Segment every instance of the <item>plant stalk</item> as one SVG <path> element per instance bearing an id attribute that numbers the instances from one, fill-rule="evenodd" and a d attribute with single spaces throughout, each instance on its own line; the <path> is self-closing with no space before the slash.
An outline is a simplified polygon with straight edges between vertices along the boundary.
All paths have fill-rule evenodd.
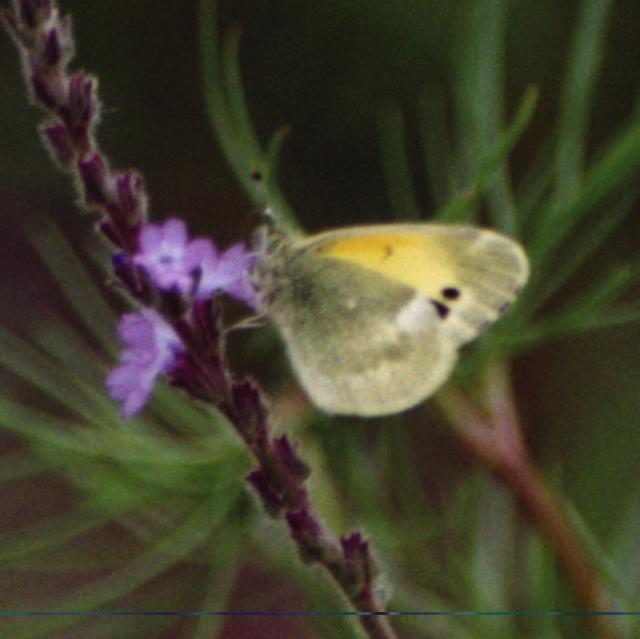
<path id="1" fill-rule="evenodd" d="M 439 405 L 456 432 L 472 455 L 488 467 L 495 475 L 516 497 L 533 524 L 540 531 L 552 548 L 559 564 L 563 569 L 584 611 L 595 612 L 611 611 L 613 606 L 579 532 L 572 522 L 562 501 L 550 488 L 529 455 L 524 442 L 507 368 L 504 364 L 489 367 L 484 398 L 477 400 L 456 389 L 447 389 L 438 396 Z M 597 635 L 603 639 L 621 639 L 621 634 L 608 617 L 590 616 L 590 620 Z"/>

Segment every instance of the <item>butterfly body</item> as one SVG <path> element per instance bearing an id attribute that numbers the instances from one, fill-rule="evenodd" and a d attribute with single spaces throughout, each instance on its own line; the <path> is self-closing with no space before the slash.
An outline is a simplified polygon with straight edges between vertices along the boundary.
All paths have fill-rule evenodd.
<path id="1" fill-rule="evenodd" d="M 479 334 L 507 308 L 528 276 L 528 265 L 522 249 L 515 242 L 496 233 L 471 227 L 431 224 L 396 224 L 345 228 L 308 237 L 294 237 L 273 229 L 263 234 L 255 271 L 260 309 L 277 327 L 286 345 L 294 370 L 314 403 L 331 414 L 384 415 L 407 409 L 433 393 L 447 378 L 455 364 L 459 347 Z"/>

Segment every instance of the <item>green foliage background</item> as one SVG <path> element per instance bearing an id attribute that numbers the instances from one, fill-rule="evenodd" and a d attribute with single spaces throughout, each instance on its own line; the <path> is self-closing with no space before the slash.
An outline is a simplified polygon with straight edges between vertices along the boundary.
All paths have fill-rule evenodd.
<path id="1" fill-rule="evenodd" d="M 550 483 L 563 494 L 620 609 L 640 609 L 640 437 L 640 333 L 638 324 L 640 121 L 637 103 L 640 62 L 640 8 L 634 0 L 569 2 L 406 0 L 398 3 L 328 0 L 220 0 L 220 33 L 240 34 L 240 69 L 250 115 L 263 147 L 283 125 L 289 129 L 278 156 L 277 182 L 300 223 L 309 231 L 341 225 L 417 217 L 473 218 L 517 233 L 529 245 L 536 269 L 524 302 L 487 339 L 516 354 L 513 376 L 528 443 Z M 105 252 L 91 232 L 91 218 L 79 216 L 67 177 L 53 169 L 38 139 L 36 111 L 27 107 L 16 55 L 8 36 L 0 39 L 0 287 L 0 448 L 0 609 L 259 610 L 341 610 L 345 605 L 321 572 L 300 565 L 283 528 L 263 514 L 243 483 L 251 460 L 219 417 L 163 388 L 141 418 L 122 424 L 101 383 L 116 356 L 115 322 L 126 303 L 103 285 Z M 510 495 L 470 458 L 430 405 L 387 420 L 328 419 L 305 409 L 273 332 L 234 335 L 232 349 L 236 369 L 252 371 L 274 397 L 282 428 L 293 432 L 313 468 L 313 496 L 336 533 L 362 527 L 371 538 L 392 610 L 574 609 L 577 605 L 547 546 L 520 514 Z M 223 246 L 248 236 L 259 204 L 243 193 L 216 137 L 207 111 L 197 2 L 67 0 L 62 10 L 73 15 L 78 48 L 75 63 L 99 76 L 104 110 L 99 139 L 117 167 L 137 166 L 145 174 L 156 221 L 176 214 Z M 126 618 L 103 620 L 65 618 L 11 621 L 13 637 L 350 637 L 358 634 L 353 620 L 333 617 L 266 620 Z M 396 622 L 402 637 L 571 637 L 586 632 L 575 619 L 409 617 Z M 457 378 L 466 383 L 483 348 L 469 353 Z M 230 113 L 241 116 L 239 85 L 231 83 Z M 261 160 L 246 143 L 235 168 Z M 640 636 L 629 619 L 620 624 L 626 637 Z M 236 133 L 250 132 L 241 119 Z M 467 197 L 474 188 L 484 199 Z"/>

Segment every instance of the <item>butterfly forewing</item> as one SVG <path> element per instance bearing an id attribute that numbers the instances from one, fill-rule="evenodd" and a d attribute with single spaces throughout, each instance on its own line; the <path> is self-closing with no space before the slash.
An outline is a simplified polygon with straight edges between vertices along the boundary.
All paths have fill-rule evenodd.
<path id="1" fill-rule="evenodd" d="M 307 240 L 309 247 L 326 258 L 350 262 L 407 285 L 432 301 L 443 319 L 442 328 L 458 345 L 470 341 L 506 311 L 528 278 L 528 261 L 521 247 L 514 241 L 493 231 L 460 225 L 423 224 L 360 227 L 321 234 Z"/>

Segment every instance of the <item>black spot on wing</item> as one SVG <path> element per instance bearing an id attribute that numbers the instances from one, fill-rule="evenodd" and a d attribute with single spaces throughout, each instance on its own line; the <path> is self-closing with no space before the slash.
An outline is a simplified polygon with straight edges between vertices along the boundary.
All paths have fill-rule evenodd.
<path id="1" fill-rule="evenodd" d="M 437 300 L 430 299 L 430 300 L 437 312 L 439 317 L 444 320 L 449 314 L 450 310 L 448 306 Z"/>
<path id="2" fill-rule="evenodd" d="M 442 292 L 443 297 L 449 300 L 457 300 L 460 296 L 460 290 L 454 287 L 447 287 L 441 290 L 441 294 Z"/>

